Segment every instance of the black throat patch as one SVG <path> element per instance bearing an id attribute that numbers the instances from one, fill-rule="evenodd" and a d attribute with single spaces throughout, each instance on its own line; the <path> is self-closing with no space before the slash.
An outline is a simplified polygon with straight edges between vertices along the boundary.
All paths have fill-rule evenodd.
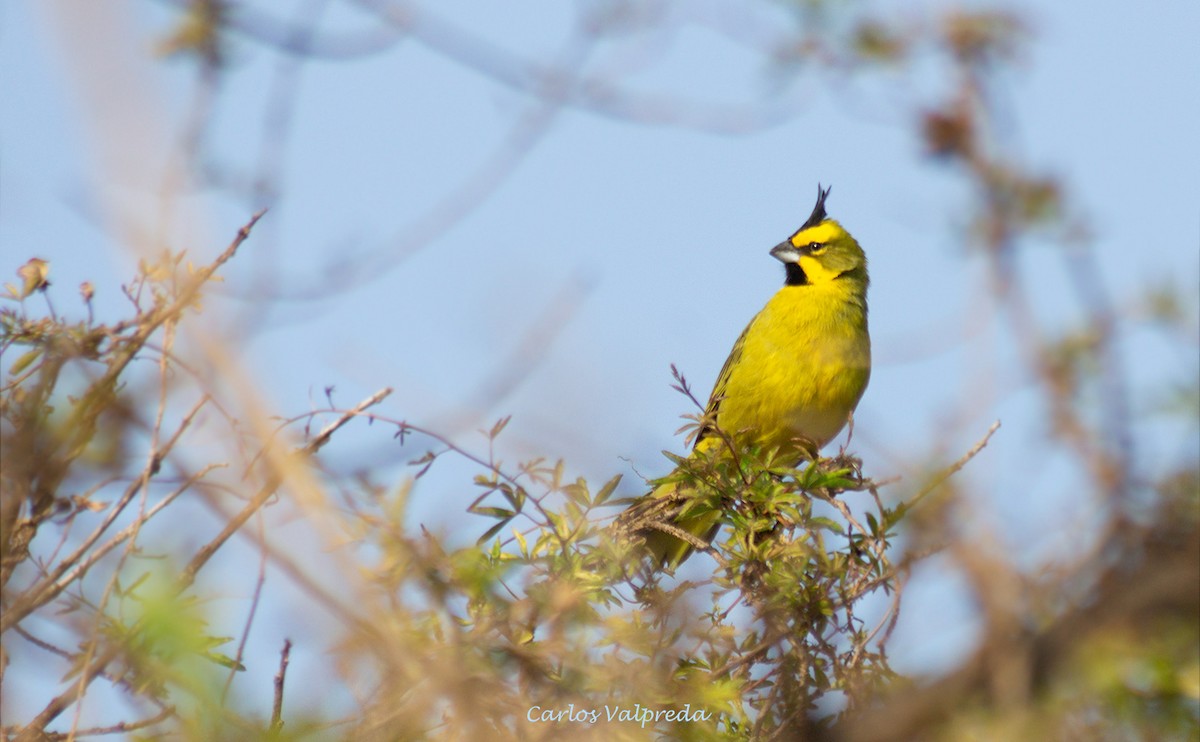
<path id="1" fill-rule="evenodd" d="M 799 264 L 789 262 L 785 264 L 786 277 L 785 284 L 789 286 L 808 285 L 808 280 L 806 274 Z"/>

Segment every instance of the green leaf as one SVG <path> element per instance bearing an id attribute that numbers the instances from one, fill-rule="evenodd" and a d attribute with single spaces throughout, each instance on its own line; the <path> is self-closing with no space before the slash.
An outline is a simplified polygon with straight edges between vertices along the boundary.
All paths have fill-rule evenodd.
<path id="1" fill-rule="evenodd" d="M 39 347 L 27 352 L 15 361 L 10 369 L 10 375 L 15 376 L 19 374 L 35 361 L 42 353 L 43 349 Z"/>
<path id="2" fill-rule="evenodd" d="M 606 482 L 596 494 L 593 500 L 593 504 L 597 506 L 606 502 L 613 493 L 624 475 L 618 474 Z"/>
<path id="3" fill-rule="evenodd" d="M 473 513 L 486 516 L 506 519 L 510 519 L 516 515 L 515 511 L 503 508 L 488 506 L 474 506 L 468 510 Z"/>
<path id="4" fill-rule="evenodd" d="M 670 461 L 677 466 L 684 465 L 687 461 L 687 457 L 681 456 L 668 451 L 664 450 L 660 452 Z"/>
<path id="5" fill-rule="evenodd" d="M 578 504 L 573 501 L 568 501 L 565 505 L 569 522 L 574 523 L 578 523 L 584 520 L 583 514 Z"/>
<path id="6" fill-rule="evenodd" d="M 569 530 L 565 525 L 561 515 L 552 511 L 547 511 L 545 514 L 547 519 L 554 530 L 554 533 L 560 540 L 565 538 Z"/>
<path id="7" fill-rule="evenodd" d="M 614 499 L 608 504 L 611 506 L 628 506 L 640 501 L 647 496 L 643 495 L 634 495 Z"/>
<path id="8" fill-rule="evenodd" d="M 239 671 L 245 671 L 246 667 L 241 663 L 230 657 L 224 654 L 216 652 L 203 652 L 202 655 L 207 659 L 221 666 Z"/>
<path id="9" fill-rule="evenodd" d="M 508 524 L 511 519 L 503 519 L 483 533 L 477 540 L 476 545 L 480 545 L 487 541 L 497 534 L 502 528 Z"/>
<path id="10" fill-rule="evenodd" d="M 817 527 L 823 528 L 834 533 L 841 534 L 845 532 L 842 525 L 831 519 L 824 517 L 818 516 L 813 518 L 808 522 Z"/>
<path id="11" fill-rule="evenodd" d="M 526 491 L 521 487 L 517 487 L 507 484 L 502 484 L 499 488 L 505 497 L 517 512 L 521 511 L 527 496 Z"/>
<path id="12" fill-rule="evenodd" d="M 583 478 L 578 478 L 575 483 L 564 486 L 563 491 L 571 500 L 583 507 L 588 507 L 590 504 L 590 494 L 586 482 Z"/>
<path id="13" fill-rule="evenodd" d="M 900 522 L 907 513 L 911 505 L 901 502 L 893 509 L 886 509 L 883 511 L 884 521 L 889 529 L 893 526 Z"/>

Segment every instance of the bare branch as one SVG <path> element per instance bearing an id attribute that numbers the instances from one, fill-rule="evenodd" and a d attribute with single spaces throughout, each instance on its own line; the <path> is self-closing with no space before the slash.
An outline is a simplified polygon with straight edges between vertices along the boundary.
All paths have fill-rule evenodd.
<path id="1" fill-rule="evenodd" d="M 280 655 L 280 662 L 279 669 L 274 679 L 274 696 L 271 720 L 269 729 L 273 734 L 281 731 L 283 726 L 282 713 L 285 680 L 290 658 L 290 653 L 292 646 L 290 639 L 285 639 Z"/>
<path id="2" fill-rule="evenodd" d="M 193 583 L 197 574 L 216 552 L 273 495 L 282 482 L 282 475 L 276 470 L 255 496 L 226 525 L 218 535 L 195 554 L 183 571 L 177 583 L 177 589 L 182 592 Z M 298 450 L 295 455 L 299 457 L 305 457 L 316 452 L 326 444 L 334 433 L 352 419 L 362 414 L 366 409 L 377 404 L 392 393 L 392 388 L 388 387 L 376 392 L 327 426 L 315 437 Z"/>
<path id="3" fill-rule="evenodd" d="M 174 434 L 162 447 L 152 450 L 144 470 L 126 489 L 120 498 L 111 506 L 105 518 L 72 553 L 57 563 L 54 568 L 38 585 L 29 588 L 0 615 L 0 634 L 19 622 L 39 607 L 52 600 L 74 581 L 83 576 L 92 565 L 117 545 L 127 539 L 148 519 L 218 465 L 210 465 L 168 496 L 154 508 L 103 546 L 89 554 L 90 550 L 137 494 L 147 486 L 151 477 L 157 472 L 160 462 L 171 452 L 183 433 L 191 424 L 195 416 L 210 399 L 206 395 L 186 414 Z M 87 559 L 80 563 L 86 554 Z"/>
<path id="4" fill-rule="evenodd" d="M 993 435 L 1001 426 L 1000 420 L 995 420 L 984 435 L 977 443 L 950 466 L 942 470 L 919 492 L 904 505 L 908 507 L 913 507 L 935 490 L 951 476 L 961 470 L 965 465 L 985 448 Z"/>

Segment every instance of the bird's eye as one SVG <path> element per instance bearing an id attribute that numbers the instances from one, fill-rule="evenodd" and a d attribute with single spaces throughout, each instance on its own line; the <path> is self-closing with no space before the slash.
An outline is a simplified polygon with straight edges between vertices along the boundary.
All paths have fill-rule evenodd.
<path id="1" fill-rule="evenodd" d="M 814 241 L 809 243 L 808 248 L 811 253 L 816 253 L 824 249 L 825 245 L 818 242 Z"/>

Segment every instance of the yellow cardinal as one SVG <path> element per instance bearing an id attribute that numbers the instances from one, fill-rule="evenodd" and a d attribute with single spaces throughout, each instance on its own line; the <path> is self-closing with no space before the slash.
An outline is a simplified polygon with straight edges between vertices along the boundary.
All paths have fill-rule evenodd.
<path id="1" fill-rule="evenodd" d="M 705 455 L 724 444 L 716 429 L 730 437 L 737 446 L 777 452 L 772 460 L 781 465 L 793 465 L 814 455 L 843 429 L 866 388 L 870 373 L 870 347 L 867 317 L 868 262 L 859 244 L 839 223 L 827 217 L 825 203 L 830 190 L 818 188 L 818 199 L 810 217 L 790 238 L 771 249 L 770 254 L 785 264 L 786 282 L 751 321 L 734 344 L 712 392 L 704 419 L 711 422 L 699 430 L 692 456 Z M 616 520 L 615 529 L 642 536 L 655 562 L 674 568 L 689 556 L 694 546 L 648 524 L 657 519 L 709 543 L 714 538 L 722 520 L 720 511 L 681 508 L 679 485 L 666 483 L 635 503 Z"/>

